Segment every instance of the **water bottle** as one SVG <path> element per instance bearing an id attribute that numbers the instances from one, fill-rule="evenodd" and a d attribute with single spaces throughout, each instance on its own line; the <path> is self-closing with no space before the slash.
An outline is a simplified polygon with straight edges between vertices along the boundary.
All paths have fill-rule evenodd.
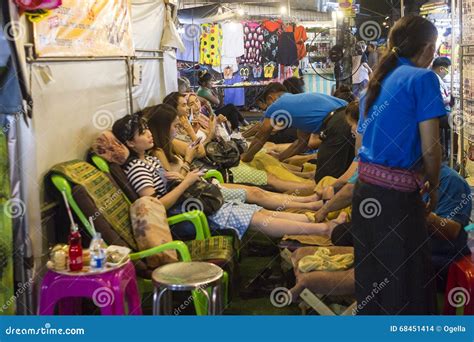
<path id="1" fill-rule="evenodd" d="M 73 225 L 68 239 L 69 248 L 68 252 L 69 262 L 69 267 L 70 271 L 78 271 L 82 270 L 83 264 L 82 238 L 77 225 Z"/>
<path id="2" fill-rule="evenodd" d="M 105 266 L 105 251 L 103 247 L 104 243 L 101 237 L 101 233 L 96 233 L 92 239 L 91 241 L 89 250 L 90 254 L 90 266 L 91 270 L 100 270 L 104 268 Z"/>

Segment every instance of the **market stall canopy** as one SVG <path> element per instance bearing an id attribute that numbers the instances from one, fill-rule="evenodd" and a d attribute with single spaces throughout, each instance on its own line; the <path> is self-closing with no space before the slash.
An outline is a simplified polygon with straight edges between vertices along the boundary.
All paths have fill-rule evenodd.
<path id="1" fill-rule="evenodd" d="M 180 23 L 185 24 L 199 24 L 211 22 L 215 22 L 227 20 L 235 18 L 238 15 L 233 11 L 226 8 L 226 7 L 219 4 L 213 4 L 209 5 L 182 9 L 178 11 L 178 18 Z"/>

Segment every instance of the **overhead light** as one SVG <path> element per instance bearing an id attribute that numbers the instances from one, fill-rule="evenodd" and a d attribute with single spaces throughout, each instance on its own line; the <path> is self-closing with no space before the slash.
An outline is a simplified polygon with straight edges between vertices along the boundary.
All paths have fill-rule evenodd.
<path id="1" fill-rule="evenodd" d="M 245 12 L 243 8 L 239 8 L 238 11 L 237 11 L 240 16 L 242 16 L 246 13 Z"/>
<path id="2" fill-rule="evenodd" d="M 281 6 L 280 9 L 280 13 L 283 14 L 287 13 L 287 7 L 285 6 Z"/>
<path id="3" fill-rule="evenodd" d="M 385 20 L 388 20 L 389 18 L 389 16 L 385 17 Z"/>
<path id="4" fill-rule="evenodd" d="M 383 25 L 387 25 L 387 24 L 384 20 Z"/>
<path id="5" fill-rule="evenodd" d="M 223 9 L 220 5 L 218 8 L 218 14 L 222 14 L 223 13 Z"/>

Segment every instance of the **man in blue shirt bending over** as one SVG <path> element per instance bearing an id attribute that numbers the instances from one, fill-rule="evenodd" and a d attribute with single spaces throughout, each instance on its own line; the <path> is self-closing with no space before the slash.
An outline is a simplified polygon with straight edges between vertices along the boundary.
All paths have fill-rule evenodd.
<path id="1" fill-rule="evenodd" d="M 264 145 L 268 140 L 273 130 L 280 130 L 292 127 L 297 128 L 297 139 L 284 151 L 279 156 L 279 160 L 283 161 L 292 156 L 304 152 L 309 147 L 313 149 L 320 148 L 318 152 L 318 164 L 316 176 L 317 182 L 325 176 L 339 177 L 347 168 L 354 156 L 354 149 L 352 135 L 344 117 L 344 109 L 347 105 L 346 101 L 329 95 L 317 93 L 289 94 L 284 86 L 279 83 L 271 83 L 265 89 L 259 99 L 267 105 L 262 126 L 250 146 L 247 152 L 242 155 L 242 162 L 249 162 L 253 160 L 254 156 Z M 343 156 L 344 161 L 337 157 Z M 311 144 L 309 144 L 311 136 Z M 344 153 L 347 149 L 348 153 Z"/>

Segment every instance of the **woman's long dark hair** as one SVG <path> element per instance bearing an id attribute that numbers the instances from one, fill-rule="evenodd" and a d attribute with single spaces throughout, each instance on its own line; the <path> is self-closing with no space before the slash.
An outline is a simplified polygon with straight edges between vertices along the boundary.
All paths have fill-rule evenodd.
<path id="1" fill-rule="evenodd" d="M 386 54 L 382 57 L 369 82 L 367 92 L 364 115 L 367 116 L 369 109 L 376 100 L 380 93 L 381 89 L 381 83 L 384 79 L 392 70 L 396 68 L 398 57 L 411 58 L 415 56 L 431 42 L 437 37 L 438 33 L 436 27 L 429 21 L 419 16 L 405 16 L 396 22 L 389 34 L 388 47 Z"/>
<path id="2" fill-rule="evenodd" d="M 148 121 L 148 126 L 152 134 L 155 148 L 159 148 L 163 150 L 167 158 L 169 163 L 176 163 L 178 160 L 174 154 L 172 148 L 172 140 L 170 134 L 171 125 L 178 115 L 176 109 L 167 104 L 161 104 L 147 109 L 145 110 Z"/>

